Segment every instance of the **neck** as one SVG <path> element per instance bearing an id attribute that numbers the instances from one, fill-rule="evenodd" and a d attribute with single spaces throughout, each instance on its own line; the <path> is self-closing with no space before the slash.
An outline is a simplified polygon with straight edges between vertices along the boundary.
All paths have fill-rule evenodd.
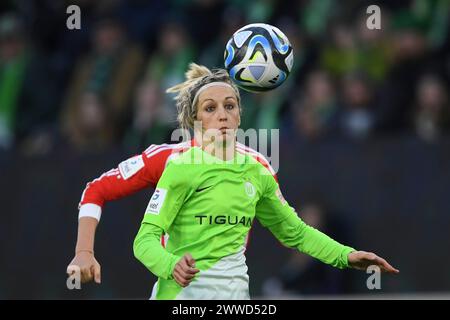
<path id="1" fill-rule="evenodd" d="M 196 139 L 197 145 L 202 148 L 202 150 L 216 157 L 221 160 L 225 161 L 232 160 L 235 156 L 236 139 L 232 139 L 221 141 L 216 141 Z"/>

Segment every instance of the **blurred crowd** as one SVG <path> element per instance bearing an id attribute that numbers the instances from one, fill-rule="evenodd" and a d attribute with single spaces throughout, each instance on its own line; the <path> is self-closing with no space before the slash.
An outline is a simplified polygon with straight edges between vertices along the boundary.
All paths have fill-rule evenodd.
<path id="1" fill-rule="evenodd" d="M 176 126 L 176 112 L 172 96 L 165 93 L 166 88 L 183 80 L 188 62 L 195 61 L 211 68 L 223 66 L 223 52 L 226 42 L 237 29 L 248 23 L 264 22 L 276 25 L 288 36 L 294 49 L 295 60 L 293 70 L 285 84 L 272 92 L 261 94 L 243 93 L 243 128 L 282 128 L 281 137 L 307 143 L 317 143 L 325 139 L 340 138 L 363 141 L 382 135 L 412 134 L 428 142 L 434 142 L 447 133 L 450 127 L 449 106 L 450 44 L 449 30 L 450 2 L 442 0 L 376 1 L 381 9 L 381 30 L 369 30 L 366 25 L 368 1 L 301 0 L 293 1 L 198 0 L 194 1 L 173 0 L 169 1 L 120 0 L 36 1 L 2 1 L 0 11 L 0 152 L 16 151 L 28 155 L 46 154 L 60 148 L 69 148 L 81 152 L 94 153 L 118 146 L 132 152 L 138 152 L 152 143 L 170 142 L 170 133 Z M 69 30 L 66 26 L 66 7 L 76 3 L 81 9 L 81 30 Z"/>
<path id="2" fill-rule="evenodd" d="M 71 154 L 90 155 L 89 160 L 112 151 L 123 159 L 134 153 L 140 153 L 151 144 L 168 143 L 173 129 L 177 127 L 175 106 L 172 95 L 165 93 L 165 89 L 184 80 L 184 72 L 191 61 L 213 68 L 222 66 L 225 44 L 236 30 L 249 23 L 263 22 L 275 25 L 287 35 L 294 49 L 294 67 L 287 81 L 277 89 L 266 93 L 253 94 L 241 91 L 243 104 L 242 129 L 279 128 L 283 145 L 319 144 L 337 140 L 370 144 L 380 138 L 411 136 L 428 144 L 437 143 L 450 134 L 450 0 L 345 1 L 325 0 L 298 0 L 294 1 L 254 0 L 1 0 L 0 5 L 0 175 L 7 180 L 13 173 L 1 172 L 2 164 L 12 159 L 35 162 L 33 157 Z M 345 292 L 349 276 L 293 251 L 284 265 L 262 284 L 262 294 L 271 295 L 308 294 Z M 374 183 L 378 189 L 398 197 L 410 191 L 413 196 L 404 201 L 408 216 L 414 210 L 409 207 L 426 203 L 427 193 L 446 185 L 445 169 L 433 175 L 433 171 L 445 162 L 427 162 L 421 158 L 417 161 L 428 170 L 423 174 L 437 180 L 433 185 L 406 179 L 395 185 L 395 171 L 390 171 Z M 294 207 L 302 207 L 302 217 L 309 224 L 345 242 L 353 243 L 347 223 L 336 219 L 344 216 L 321 198 L 312 196 Z M 36 203 L 45 207 L 47 216 L 66 218 L 54 201 L 44 201 L 34 184 L 20 192 L 5 183 L 12 210 L 4 209 L 19 221 L 30 221 L 26 213 L 32 212 Z M 297 170 L 297 162 L 288 160 L 281 165 L 292 179 L 291 190 L 300 193 L 299 184 L 308 185 L 315 181 L 327 190 L 324 177 L 330 172 L 314 156 L 303 163 L 305 169 L 312 163 L 319 168 L 307 178 Z M 339 175 L 327 193 L 342 198 L 339 190 L 351 190 L 358 194 L 359 182 L 366 178 L 357 169 L 343 173 L 348 180 L 341 184 Z M 376 3 L 381 9 L 381 30 L 369 30 L 366 25 L 367 7 Z M 75 203 L 79 200 L 60 185 L 55 167 L 43 167 L 42 177 L 52 176 L 53 188 Z M 68 6 L 74 4 L 81 8 L 81 29 L 69 30 L 66 25 Z M 16 241 L 0 241 L 2 245 L 10 244 L 12 249 L 0 252 L 16 252 L 23 261 L 29 260 L 29 244 L 38 242 L 25 240 L 28 250 L 15 249 Z M 392 198 L 376 198 L 366 206 L 378 213 L 384 212 L 375 204 L 396 203 Z M 17 182 L 21 187 L 33 180 L 34 176 Z M 402 186 L 402 193 L 391 192 L 395 186 Z M 444 189 L 441 203 L 449 204 Z M 38 234 L 37 222 L 28 226 Z M 298 182 L 293 178 L 300 174 L 304 180 Z M 55 270 L 54 283 L 61 280 Z M 78 196 L 78 185 L 71 185 Z M 386 213 L 390 220 L 394 209 Z M 72 174 L 83 172 L 77 167 Z M 338 164 L 332 168 L 347 168 Z M 10 287 L 17 287 L 14 279 Z M 402 162 L 392 168 L 404 166 Z M 25 193 L 27 201 L 21 199 Z"/>

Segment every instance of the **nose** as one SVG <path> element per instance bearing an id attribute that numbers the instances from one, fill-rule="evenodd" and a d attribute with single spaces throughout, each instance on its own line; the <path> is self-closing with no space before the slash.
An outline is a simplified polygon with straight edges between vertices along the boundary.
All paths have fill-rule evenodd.
<path id="1" fill-rule="evenodd" d="M 222 104 L 221 106 L 218 111 L 219 111 L 218 113 L 219 121 L 227 121 L 227 113 L 224 106 Z"/>

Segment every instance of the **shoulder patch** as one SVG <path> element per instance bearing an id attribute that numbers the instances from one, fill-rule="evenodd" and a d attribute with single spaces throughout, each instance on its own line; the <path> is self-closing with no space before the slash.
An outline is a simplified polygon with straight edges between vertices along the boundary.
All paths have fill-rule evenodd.
<path id="1" fill-rule="evenodd" d="M 138 155 L 124 161 L 119 164 L 118 168 L 121 175 L 125 180 L 131 177 L 144 167 L 145 164 L 144 164 L 143 160 L 142 155 Z"/>
<path id="2" fill-rule="evenodd" d="M 158 215 L 162 206 L 167 193 L 167 189 L 157 188 L 154 192 L 146 209 L 145 214 L 153 214 Z"/>

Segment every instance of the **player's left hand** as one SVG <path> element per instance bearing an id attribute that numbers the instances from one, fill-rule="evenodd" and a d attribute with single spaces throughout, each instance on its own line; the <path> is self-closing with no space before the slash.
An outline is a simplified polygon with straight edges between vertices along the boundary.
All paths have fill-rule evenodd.
<path id="1" fill-rule="evenodd" d="M 362 251 L 354 251 L 349 254 L 348 257 L 349 266 L 356 269 L 361 270 L 366 270 L 369 266 L 374 265 L 378 266 L 382 272 L 397 274 L 399 273 L 399 270 L 390 265 L 386 260 L 376 255 L 375 253 Z"/>

